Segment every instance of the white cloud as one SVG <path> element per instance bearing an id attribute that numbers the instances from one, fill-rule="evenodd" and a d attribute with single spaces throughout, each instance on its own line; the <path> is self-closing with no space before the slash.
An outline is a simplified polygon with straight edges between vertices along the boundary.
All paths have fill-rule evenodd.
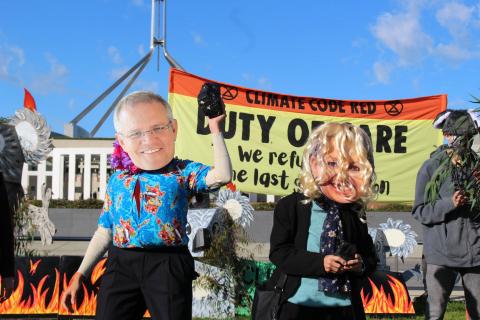
<path id="1" fill-rule="evenodd" d="M 131 0 L 131 3 L 136 6 L 141 7 L 144 5 L 144 1 L 142 0 Z"/>
<path id="2" fill-rule="evenodd" d="M 473 7 L 469 7 L 461 3 L 455 2 L 449 2 L 437 11 L 436 16 L 437 20 L 441 26 L 447 28 L 453 37 L 459 37 L 463 36 L 463 33 L 468 32 L 467 28 L 471 21 L 475 8 Z"/>
<path id="3" fill-rule="evenodd" d="M 272 85 L 271 81 L 265 76 L 262 75 L 260 76 L 255 75 L 247 72 L 243 72 L 240 77 L 247 82 L 247 85 L 251 86 L 256 87 L 258 86 L 259 88 L 264 90 L 271 89 Z"/>
<path id="4" fill-rule="evenodd" d="M 251 79 L 251 75 L 250 74 L 245 72 L 246 73 L 242 73 L 242 78 L 245 80 L 249 81 Z"/>
<path id="5" fill-rule="evenodd" d="M 141 57 L 142 55 L 142 57 L 146 55 L 146 53 L 145 48 L 143 44 L 140 44 L 137 49 L 137 53 L 138 52 Z"/>
<path id="6" fill-rule="evenodd" d="M 19 67 L 20 66 L 23 66 L 25 63 L 25 56 L 24 51 L 22 48 L 15 46 L 11 46 L 9 49 L 18 62 Z"/>
<path id="7" fill-rule="evenodd" d="M 424 56 L 432 50 L 433 42 L 432 38 L 422 30 L 418 11 L 415 7 L 409 11 L 397 14 L 385 13 L 378 17 L 376 24 L 371 28 L 374 35 L 380 42 L 384 46 L 388 48 L 395 53 L 398 58 L 399 65 L 407 65 L 419 62 Z"/>
<path id="8" fill-rule="evenodd" d="M 138 90 L 142 90 L 149 91 L 157 93 L 159 92 L 160 86 L 159 82 L 155 81 L 149 81 L 141 80 L 137 80 L 135 86 L 136 89 Z"/>
<path id="9" fill-rule="evenodd" d="M 395 69 L 415 66 L 420 64 L 423 60 L 436 58 L 444 62 L 456 64 L 466 60 L 480 58 L 480 51 L 472 39 L 472 34 L 477 33 L 480 26 L 480 3 L 476 6 L 465 5 L 461 0 L 455 1 L 408 0 L 400 2 L 402 6 L 398 12 L 387 12 L 379 16 L 371 29 L 372 34 L 379 41 L 382 60 L 374 63 L 373 68 L 377 81 L 384 83 L 388 83 L 390 75 Z M 433 29 L 440 28 L 439 32 L 430 35 L 422 27 L 422 19 L 427 19 L 430 13 L 434 13 L 433 25 L 428 25 Z M 388 63 L 384 53 L 390 51 L 393 55 Z M 433 35 L 443 38 L 435 39 Z M 385 48 L 389 50 L 383 52 Z"/>
<path id="10" fill-rule="evenodd" d="M 441 26 L 447 29 L 452 38 L 450 42 L 440 43 L 436 46 L 436 52 L 439 57 L 445 59 L 449 62 L 458 63 L 466 60 L 480 58 L 480 53 L 472 41 L 471 33 L 478 33 L 477 27 L 480 26 L 478 18 L 475 13 L 480 8 L 477 6 L 468 6 L 458 2 L 446 2 L 436 13 L 436 19 Z"/>
<path id="11" fill-rule="evenodd" d="M 352 44 L 351 44 L 353 48 L 360 48 L 366 45 L 367 43 L 366 39 L 362 38 L 357 38 L 352 41 Z"/>
<path id="12" fill-rule="evenodd" d="M 267 78 L 263 76 L 261 76 L 258 80 L 258 84 L 260 85 L 264 85 L 268 83 L 269 82 L 268 78 Z"/>
<path id="13" fill-rule="evenodd" d="M 443 57 L 454 62 L 457 61 L 461 61 L 471 59 L 475 54 L 467 49 L 460 46 L 456 44 L 450 43 L 452 44 L 439 44 L 437 47 L 437 53 L 438 55 Z"/>
<path id="14" fill-rule="evenodd" d="M 375 62 L 373 67 L 376 80 L 379 82 L 383 84 L 388 84 L 390 80 L 390 75 L 392 71 L 394 68 L 393 66 L 384 62 Z"/>
<path id="15" fill-rule="evenodd" d="M 422 83 L 420 78 L 415 78 L 411 80 L 412 87 L 416 89 L 416 90 L 420 90 L 421 88 L 421 83 Z"/>
<path id="16" fill-rule="evenodd" d="M 110 71 L 110 76 L 111 78 L 116 80 L 118 79 L 126 73 L 129 69 L 128 67 L 124 66 L 123 67 L 115 68 Z"/>
<path id="17" fill-rule="evenodd" d="M 118 64 L 122 64 L 123 62 L 123 60 L 119 51 L 115 46 L 110 46 L 108 49 L 108 54 L 112 60 L 113 63 Z"/>
<path id="18" fill-rule="evenodd" d="M 72 111 L 74 111 L 76 108 L 76 103 L 75 99 L 71 98 L 70 100 L 69 98 L 68 105 L 68 109 Z"/>
<path id="19" fill-rule="evenodd" d="M 21 83 L 18 74 L 18 69 L 22 67 L 26 62 L 24 50 L 17 46 L 4 43 L 0 43 L 0 79 L 1 79 L 17 83 Z"/>
<path id="20" fill-rule="evenodd" d="M 65 85 L 66 77 L 69 72 L 67 67 L 58 61 L 58 59 L 51 54 L 46 52 L 45 57 L 50 66 L 50 69 L 48 73 L 37 76 L 33 79 L 30 85 L 32 89 L 38 92 L 45 94 L 52 92 L 61 92 L 65 90 Z"/>
<path id="21" fill-rule="evenodd" d="M 50 66 L 50 74 L 51 74 L 57 77 L 63 77 L 67 75 L 68 74 L 68 70 L 66 66 L 62 64 L 52 55 L 48 53 L 46 53 L 46 60 L 49 62 Z"/>
<path id="22" fill-rule="evenodd" d="M 192 39 L 194 44 L 201 46 L 205 46 L 207 45 L 202 36 L 199 34 L 195 32 L 191 32 Z"/>

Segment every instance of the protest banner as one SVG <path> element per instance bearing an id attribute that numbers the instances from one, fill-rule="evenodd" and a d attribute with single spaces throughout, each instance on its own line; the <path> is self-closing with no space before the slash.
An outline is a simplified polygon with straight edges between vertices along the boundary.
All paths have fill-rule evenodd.
<path id="1" fill-rule="evenodd" d="M 215 82 L 221 85 L 221 91 L 226 107 L 225 139 L 231 157 L 234 173 L 233 180 L 238 189 L 244 192 L 279 195 L 290 194 L 296 187 L 301 166 L 303 148 L 312 129 L 326 122 L 349 122 L 363 128 L 372 139 L 377 177 L 375 183 L 379 201 L 412 201 L 414 197 L 414 190 L 417 171 L 423 162 L 436 147 L 442 143 L 442 132 L 432 128 L 432 121 L 438 113 L 446 109 L 447 99 L 446 94 L 405 99 L 387 100 L 346 100 L 293 96 L 245 88 L 207 79 L 172 68 L 170 75 L 169 100 L 179 127 L 176 145 L 176 153 L 179 157 L 212 164 L 211 143 L 207 119 L 198 108 L 197 95 L 204 82 Z"/>

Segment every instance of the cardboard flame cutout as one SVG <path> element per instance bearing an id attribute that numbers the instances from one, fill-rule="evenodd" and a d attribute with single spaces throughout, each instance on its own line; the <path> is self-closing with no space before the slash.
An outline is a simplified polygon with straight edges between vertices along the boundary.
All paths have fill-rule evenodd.
<path id="1" fill-rule="evenodd" d="M 365 311 L 368 314 L 415 314 L 413 303 L 410 298 L 406 287 L 403 281 L 400 274 L 396 275 L 393 273 L 385 273 L 375 272 L 372 276 L 368 278 L 369 286 L 365 285 L 360 292 Z M 366 290 L 370 287 L 369 292 Z"/>
<path id="2" fill-rule="evenodd" d="M 11 316 L 26 315 L 40 317 L 52 317 L 52 315 L 62 318 L 74 316 L 80 316 L 88 318 L 93 318 L 95 314 L 98 290 L 102 275 L 105 271 L 106 259 L 102 259 L 94 268 L 88 282 L 84 285 L 78 296 L 73 313 L 69 313 L 61 307 L 59 301 L 63 290 L 67 285 L 80 264 L 82 257 L 70 256 L 62 257 L 48 257 L 36 259 L 22 258 L 17 258 L 16 264 L 18 268 L 16 283 L 16 289 L 9 299 L 0 304 L 0 318 L 11 318 Z M 367 314 L 414 314 L 413 304 L 409 296 L 401 275 L 397 273 L 377 271 L 364 283 L 361 292 L 362 301 Z M 246 270 L 244 281 L 252 286 L 252 296 L 255 285 L 264 282 L 270 275 L 274 268 L 273 264 L 251 261 L 250 270 Z M 258 272 L 261 263 L 262 267 L 269 272 Z M 144 317 L 150 317 L 147 311 Z"/>

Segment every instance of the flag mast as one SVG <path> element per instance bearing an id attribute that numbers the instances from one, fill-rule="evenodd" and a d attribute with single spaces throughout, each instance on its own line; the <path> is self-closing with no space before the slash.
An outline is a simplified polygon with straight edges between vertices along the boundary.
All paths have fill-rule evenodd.
<path id="1" fill-rule="evenodd" d="M 130 88 L 134 82 L 144 69 L 151 59 L 155 48 L 159 46 L 163 48 L 163 55 L 171 67 L 181 70 L 184 70 L 181 66 L 169 53 L 166 46 L 166 20 L 167 16 L 166 11 L 166 0 L 152 0 L 151 3 L 152 7 L 151 12 L 151 28 L 150 47 L 149 52 L 107 89 L 65 126 L 64 130 L 68 132 L 71 137 L 94 137 L 97 132 L 112 112 L 117 104 Z M 125 80 L 131 76 L 127 83 L 120 93 L 92 130 L 88 132 L 76 124 L 81 120 L 90 112 L 116 88 Z M 155 14 L 156 2 L 161 1 L 163 2 L 163 23 L 162 38 L 158 40 L 155 36 Z"/>

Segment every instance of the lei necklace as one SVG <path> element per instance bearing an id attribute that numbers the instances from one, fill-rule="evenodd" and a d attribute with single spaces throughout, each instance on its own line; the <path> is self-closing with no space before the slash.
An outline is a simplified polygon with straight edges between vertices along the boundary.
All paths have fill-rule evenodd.
<path id="1" fill-rule="evenodd" d="M 141 170 L 135 166 L 128 154 L 124 150 L 116 139 L 113 144 L 114 150 L 110 158 L 110 163 L 112 168 L 116 170 L 121 170 L 126 171 L 131 174 L 135 174 L 140 172 Z"/>

